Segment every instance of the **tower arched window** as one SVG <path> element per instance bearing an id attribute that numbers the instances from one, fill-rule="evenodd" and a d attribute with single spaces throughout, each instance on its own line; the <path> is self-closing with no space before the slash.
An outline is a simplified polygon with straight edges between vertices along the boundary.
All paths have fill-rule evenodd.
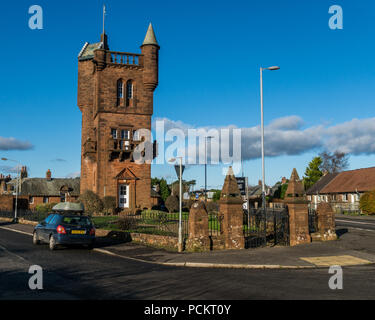
<path id="1" fill-rule="evenodd" d="M 132 99 L 133 97 L 133 85 L 132 80 L 128 80 L 127 83 L 127 99 Z"/>
<path id="2" fill-rule="evenodd" d="M 128 80 L 126 83 L 126 105 L 129 106 L 133 106 L 134 88 L 133 82 L 132 80 Z"/>
<path id="3" fill-rule="evenodd" d="M 117 82 L 117 98 L 119 99 L 123 98 L 123 83 L 122 79 L 119 79 Z"/>

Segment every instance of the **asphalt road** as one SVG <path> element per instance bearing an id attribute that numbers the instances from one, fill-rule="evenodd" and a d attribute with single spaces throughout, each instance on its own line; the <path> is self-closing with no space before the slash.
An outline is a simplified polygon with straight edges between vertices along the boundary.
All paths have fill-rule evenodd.
<path id="1" fill-rule="evenodd" d="M 340 217 L 336 217 L 335 222 L 336 220 L 336 226 L 348 227 L 358 229 L 371 231 L 375 231 L 375 219 L 367 218 L 363 218 L 359 219 L 358 217 L 342 216 L 338 216 Z"/>
<path id="2" fill-rule="evenodd" d="M 238 299 L 375 299 L 375 267 L 372 265 L 344 268 L 344 290 L 330 290 L 327 282 L 331 276 L 327 269 L 283 270 L 256 270 L 191 268 L 169 267 L 134 261 L 80 248 L 64 249 L 50 252 L 47 245 L 33 246 L 30 236 L 6 230 L 0 228 L 0 299 L 168 299 L 172 300 L 221 299 L 233 300 Z M 29 276 L 28 268 L 35 263 L 43 268 L 43 290 L 29 290 L 28 285 Z"/>

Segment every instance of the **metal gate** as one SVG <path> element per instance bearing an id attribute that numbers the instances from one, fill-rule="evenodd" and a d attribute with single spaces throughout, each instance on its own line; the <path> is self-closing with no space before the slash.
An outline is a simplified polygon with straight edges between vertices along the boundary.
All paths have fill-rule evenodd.
<path id="1" fill-rule="evenodd" d="M 256 209 L 251 207 L 249 211 L 244 211 L 243 229 L 245 240 L 245 248 L 253 248 L 268 245 L 289 245 L 289 217 L 288 210 L 285 208 L 280 209 L 274 208 L 267 208 L 264 210 L 261 208 Z"/>
<path id="2" fill-rule="evenodd" d="M 317 224 L 317 213 L 315 209 L 310 207 L 309 206 L 308 213 L 309 231 L 310 234 L 318 231 Z"/>

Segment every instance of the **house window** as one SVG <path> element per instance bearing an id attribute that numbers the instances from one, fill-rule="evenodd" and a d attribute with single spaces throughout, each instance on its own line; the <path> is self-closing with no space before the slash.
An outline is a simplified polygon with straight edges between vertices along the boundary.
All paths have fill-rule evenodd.
<path id="1" fill-rule="evenodd" d="M 66 200 L 66 194 L 63 192 L 61 192 L 60 195 L 60 202 L 65 202 Z"/>
<path id="2" fill-rule="evenodd" d="M 133 84 L 132 80 L 128 80 L 126 85 L 127 99 L 132 99 L 133 97 Z"/>
<path id="3" fill-rule="evenodd" d="M 111 134 L 113 139 L 117 139 L 117 130 L 115 129 L 111 129 Z"/>
<path id="4" fill-rule="evenodd" d="M 342 201 L 348 201 L 348 195 L 347 194 L 343 194 L 342 197 Z"/>
<path id="5" fill-rule="evenodd" d="M 48 203 L 49 202 L 49 198 L 47 197 L 43 197 L 43 203 Z"/>
<path id="6" fill-rule="evenodd" d="M 134 131 L 133 134 L 133 140 L 135 141 L 139 141 L 140 139 L 139 131 Z"/>
<path id="7" fill-rule="evenodd" d="M 117 98 L 119 99 L 123 98 L 123 82 L 120 78 L 117 82 Z"/>
<path id="8" fill-rule="evenodd" d="M 30 197 L 29 199 L 29 203 L 32 204 L 34 203 L 34 197 Z"/>
<path id="9" fill-rule="evenodd" d="M 126 140 L 130 139 L 130 131 L 128 130 L 121 130 L 121 139 L 128 139 Z"/>

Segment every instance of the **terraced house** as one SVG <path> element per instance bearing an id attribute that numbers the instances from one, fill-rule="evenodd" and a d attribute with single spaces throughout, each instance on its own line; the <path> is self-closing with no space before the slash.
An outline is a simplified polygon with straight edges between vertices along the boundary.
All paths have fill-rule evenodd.
<path id="1" fill-rule="evenodd" d="M 345 210 L 359 210 L 359 204 L 360 198 L 364 193 L 375 189 L 375 167 L 369 167 L 371 168 L 366 168 L 341 172 L 337 173 L 326 174 L 315 184 L 311 188 L 307 190 L 307 196 L 310 201 L 312 206 L 316 208 L 320 202 L 330 202 L 336 211 Z"/>
<path id="2" fill-rule="evenodd" d="M 18 187 L 18 202 L 17 207 L 21 209 L 35 209 L 37 205 L 41 204 L 65 202 L 66 201 L 75 201 L 79 198 L 80 184 L 80 178 L 53 178 L 50 169 L 47 170 L 45 178 L 31 178 L 27 177 L 27 172 L 25 166 L 19 180 L 16 178 L 7 181 L 5 188 L 2 189 L 0 193 L 0 210 L 13 211 L 15 206 L 15 195 Z"/>

